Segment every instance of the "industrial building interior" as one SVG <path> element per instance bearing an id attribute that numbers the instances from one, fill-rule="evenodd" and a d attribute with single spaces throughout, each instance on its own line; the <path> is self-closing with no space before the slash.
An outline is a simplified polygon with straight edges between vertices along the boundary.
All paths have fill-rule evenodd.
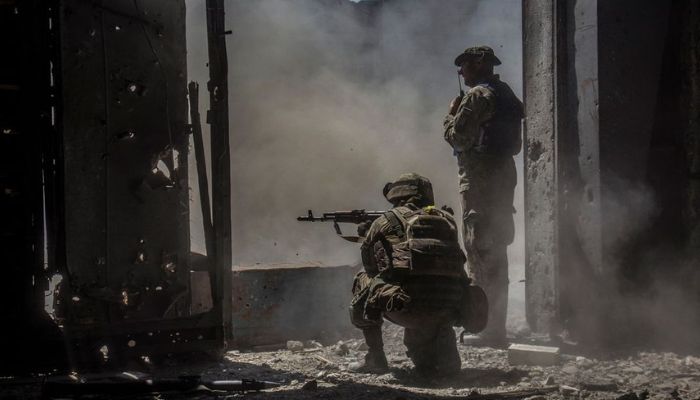
<path id="1" fill-rule="evenodd" d="M 700 397 L 700 31 L 700 3 L 690 0 L 141 0 L 0 0 L 0 193 L 3 327 L 0 358 L 0 398 L 55 398 L 45 387 L 60 388 L 56 398 L 90 396 L 70 383 L 120 374 L 180 379 L 164 398 L 223 398 L 231 392 L 193 391 L 204 379 L 237 380 L 237 395 L 271 398 L 512 399 L 516 398 L 691 399 Z M 467 46 L 490 44 L 504 62 L 499 71 L 525 103 L 515 243 L 511 247 L 511 292 L 523 298 L 512 304 L 509 324 L 512 342 L 556 347 L 562 354 L 556 365 L 511 365 L 506 350 L 460 346 L 464 368 L 458 378 L 424 383 L 408 366 L 396 326 L 385 330 L 394 372 L 376 377 L 348 372 L 348 360 L 362 354 L 362 343 L 347 314 L 353 275 L 361 268 L 358 245 L 341 241 L 328 225 L 308 226 L 295 221 L 308 210 L 387 209 L 380 192 L 384 182 L 409 169 L 430 175 L 440 204 L 458 205 L 456 165 L 440 133 L 443 114 L 458 91 L 451 58 Z M 135 398 L 121 378 L 109 378 L 109 396 Z M 275 383 L 261 394 L 257 382 Z"/>

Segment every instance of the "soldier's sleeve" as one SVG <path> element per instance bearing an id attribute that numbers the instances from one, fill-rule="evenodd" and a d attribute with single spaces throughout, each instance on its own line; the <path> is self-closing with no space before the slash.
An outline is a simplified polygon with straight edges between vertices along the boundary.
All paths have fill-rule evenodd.
<path id="1" fill-rule="evenodd" d="M 386 218 L 382 216 L 374 221 L 370 227 L 361 245 L 361 253 L 362 261 L 365 271 L 371 276 L 378 274 L 378 269 L 376 265 L 373 252 L 375 243 L 379 240 L 383 228 L 387 223 Z"/>
<path id="2" fill-rule="evenodd" d="M 454 116 L 448 114 L 445 118 L 443 123 L 445 140 L 458 152 L 467 150 L 474 146 L 479 138 L 480 130 L 480 125 L 487 120 L 493 115 L 495 108 L 495 98 L 493 92 L 488 88 L 481 86 L 475 86 L 464 96 L 456 113 Z"/>

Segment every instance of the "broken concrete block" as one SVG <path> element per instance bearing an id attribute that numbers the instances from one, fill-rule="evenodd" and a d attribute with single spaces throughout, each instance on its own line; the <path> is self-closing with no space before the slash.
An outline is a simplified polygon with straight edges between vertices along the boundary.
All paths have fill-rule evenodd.
<path id="1" fill-rule="evenodd" d="M 560 359 L 560 350 L 556 347 L 540 346 L 521 344 L 511 344 L 508 350 L 508 360 L 511 365 L 539 365 L 548 366 L 558 364 Z"/>
<path id="2" fill-rule="evenodd" d="M 294 352 L 299 352 L 303 350 L 304 349 L 304 345 L 303 343 L 299 341 L 298 341 L 291 340 L 287 341 L 287 349 Z"/>
<path id="3" fill-rule="evenodd" d="M 569 375 L 574 375 L 578 374 L 579 370 L 577 366 L 573 365 L 568 365 L 561 368 L 561 372 L 562 372 Z"/>

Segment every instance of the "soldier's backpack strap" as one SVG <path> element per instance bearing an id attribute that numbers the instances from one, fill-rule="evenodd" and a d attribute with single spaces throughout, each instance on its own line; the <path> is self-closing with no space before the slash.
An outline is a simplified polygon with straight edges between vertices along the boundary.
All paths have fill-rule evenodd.
<path id="1" fill-rule="evenodd" d="M 389 223 L 389 231 L 386 233 L 391 233 L 398 237 L 400 241 L 405 240 L 405 234 L 406 234 L 404 225 L 397 215 L 392 209 L 383 214 Z"/>

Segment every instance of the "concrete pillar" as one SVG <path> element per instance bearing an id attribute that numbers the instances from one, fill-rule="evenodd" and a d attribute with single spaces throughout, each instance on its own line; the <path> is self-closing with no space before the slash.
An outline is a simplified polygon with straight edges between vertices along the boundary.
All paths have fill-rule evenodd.
<path id="1" fill-rule="evenodd" d="M 557 247 L 558 243 L 556 225 L 557 221 L 556 146 L 557 119 L 555 114 L 557 69 L 556 64 L 556 34 L 557 26 L 555 8 L 557 2 L 553 0 L 523 0 L 523 53 L 525 114 L 524 127 L 525 159 L 526 257 L 526 313 L 531 329 L 536 332 L 549 333 L 557 314 Z"/>

